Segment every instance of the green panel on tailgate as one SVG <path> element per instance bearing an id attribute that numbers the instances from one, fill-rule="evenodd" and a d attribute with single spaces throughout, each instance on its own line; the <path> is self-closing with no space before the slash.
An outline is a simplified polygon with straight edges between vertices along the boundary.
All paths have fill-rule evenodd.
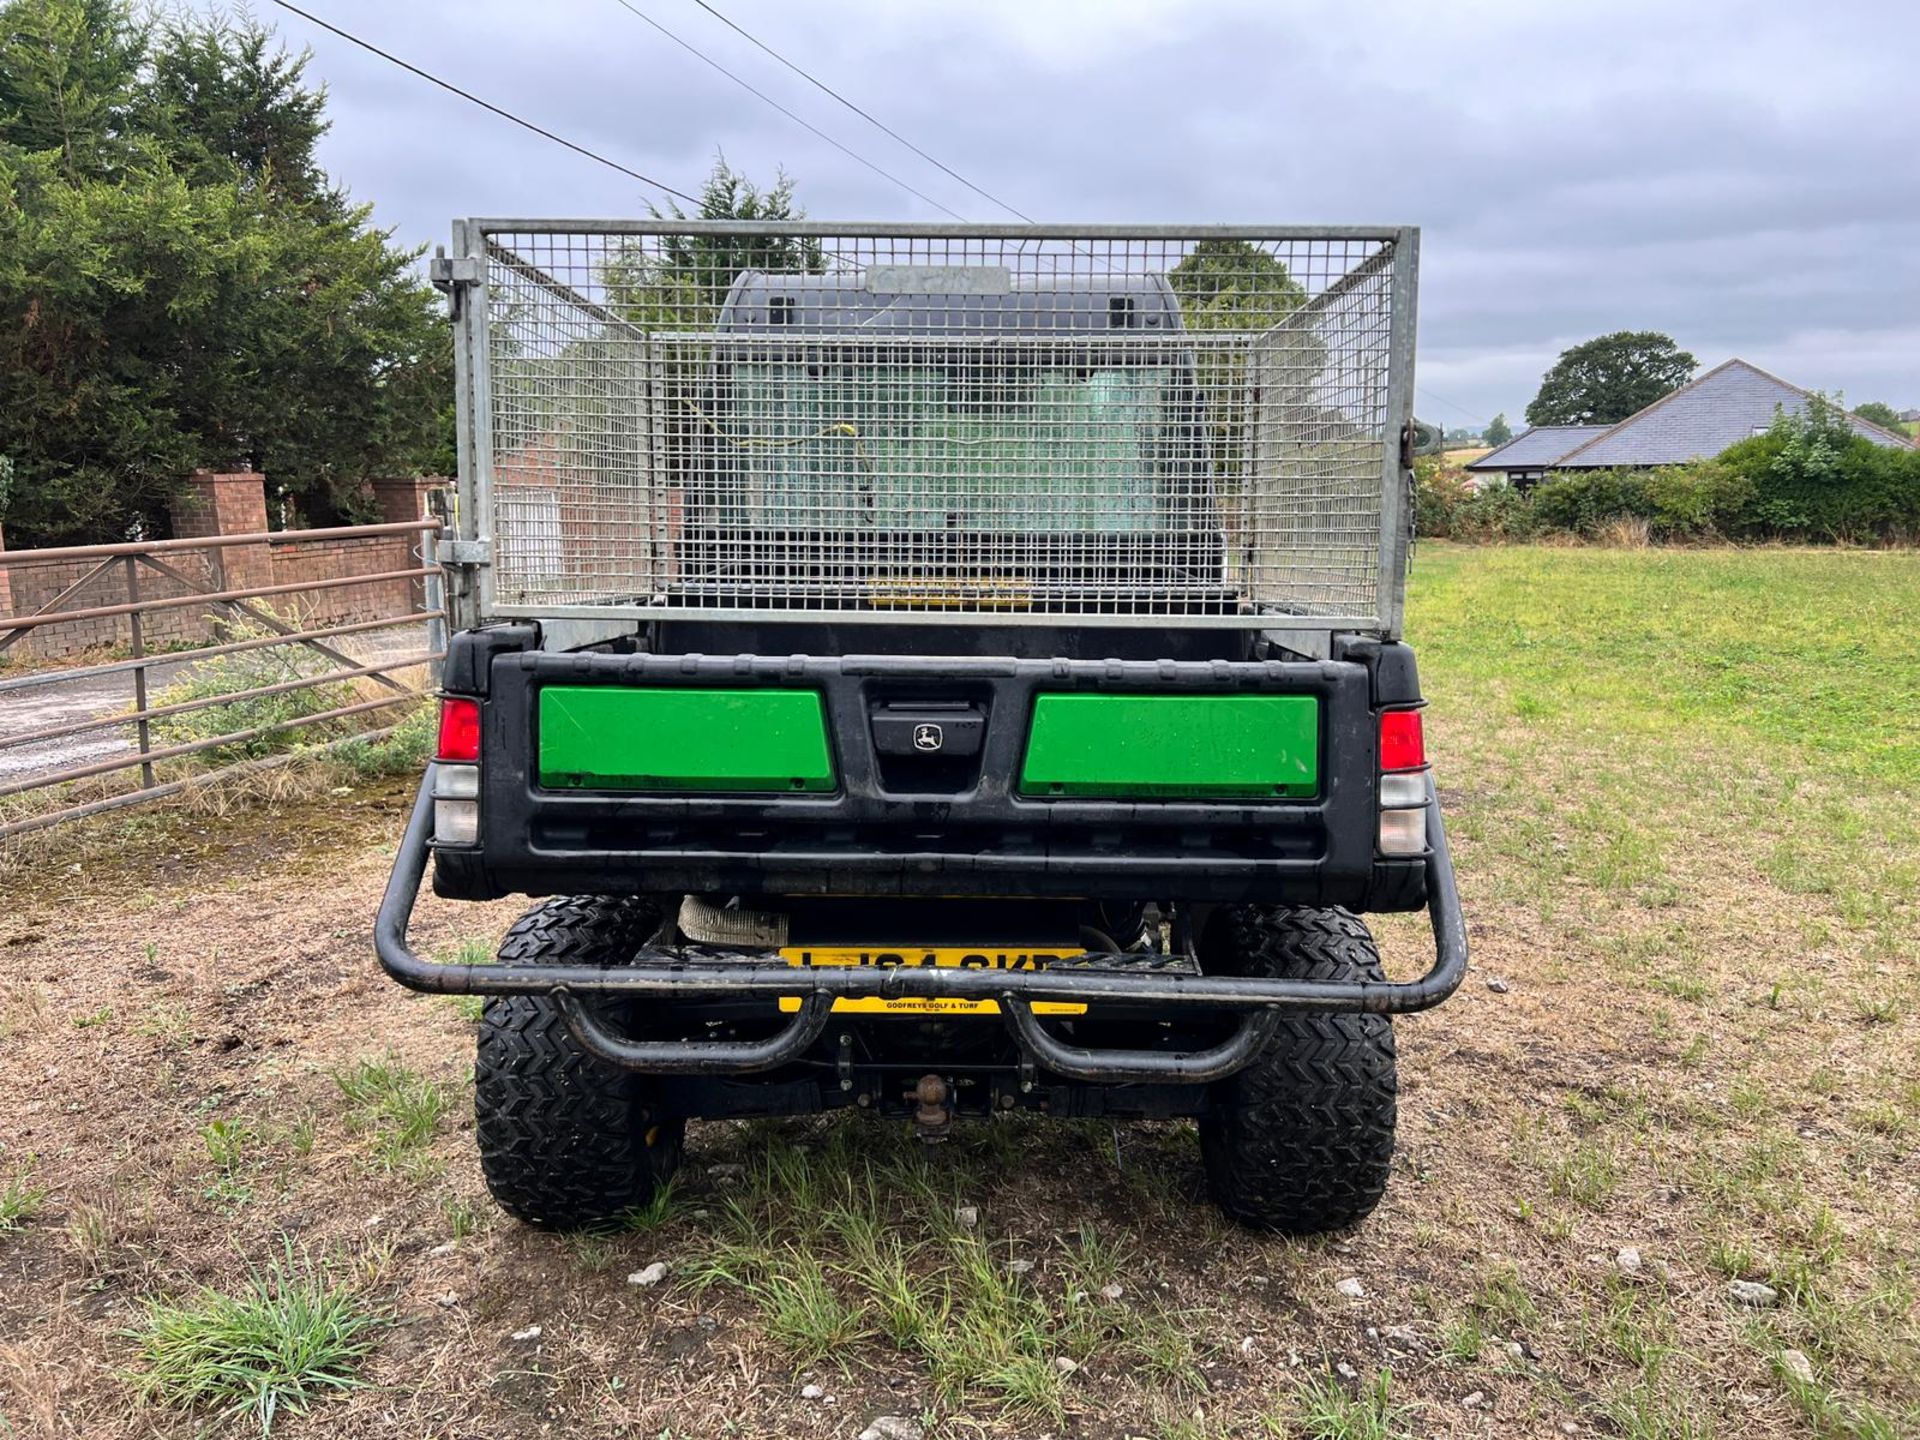
<path id="1" fill-rule="evenodd" d="M 1128 695 L 1065 693 L 1038 696 L 1018 791 L 1025 796 L 1085 796 L 1310 798 L 1318 794 L 1319 700 L 1315 696 L 1259 694 Z"/>
<path id="2" fill-rule="evenodd" d="M 616 686 L 546 686 L 538 693 L 539 782 L 549 788 L 789 792 L 831 791 L 836 784 L 820 694 L 810 690 L 629 688 Z"/>

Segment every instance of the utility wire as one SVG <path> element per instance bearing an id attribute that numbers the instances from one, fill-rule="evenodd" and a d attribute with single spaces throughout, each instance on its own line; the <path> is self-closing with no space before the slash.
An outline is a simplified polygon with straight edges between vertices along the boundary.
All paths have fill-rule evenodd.
<path id="1" fill-rule="evenodd" d="M 1034 223 L 1031 216 L 968 179 L 918 146 L 865 109 L 850 100 L 761 40 L 705 0 L 694 0 L 694 3 L 776 61 L 963 186 L 994 205 L 1029 223 Z"/>
<path id="2" fill-rule="evenodd" d="M 701 51 L 626 0 L 615 0 L 626 10 L 701 61 L 834 148 L 894 185 L 958 221 L 965 222 L 965 217 L 889 172 L 810 123 Z"/>
<path id="3" fill-rule="evenodd" d="M 459 97 L 554 143 L 674 197 L 696 204 L 700 203 L 695 197 L 552 132 L 404 60 L 353 34 L 336 26 L 285 0 L 272 0 L 276 5 L 341 38 Z"/>
<path id="4" fill-rule="evenodd" d="M 1478 423 L 1484 423 L 1484 417 L 1478 416 L 1474 412 L 1423 387 L 1416 386 L 1416 393 L 1441 404 Z"/>

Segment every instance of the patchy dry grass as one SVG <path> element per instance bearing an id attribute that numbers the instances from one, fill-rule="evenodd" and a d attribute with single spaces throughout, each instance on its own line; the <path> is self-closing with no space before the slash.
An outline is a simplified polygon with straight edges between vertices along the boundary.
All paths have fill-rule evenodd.
<path id="1" fill-rule="evenodd" d="M 376 977 L 367 932 L 405 797 L 368 783 L 326 805 L 133 821 L 52 865 L 13 872 L 0 899 L 0 1192 L 34 1197 L 0 1238 L 0 1434 L 192 1436 L 233 1397 L 172 1406 L 141 1400 L 143 1327 L 154 1310 L 242 1298 L 292 1242 L 354 1311 L 394 1320 L 357 1334 L 352 1387 L 276 1424 L 275 1435 L 852 1436 L 876 1413 L 923 1416 L 933 1436 L 1422 1438 L 1498 1434 L 1871 1440 L 1920 1433 L 1916 1136 L 1920 1134 L 1920 730 L 1920 559 L 1896 554 L 1453 549 L 1422 544 L 1412 614 L 1479 969 L 1453 1003 L 1402 1024 L 1402 1155 L 1387 1202 L 1356 1234 L 1303 1244 L 1245 1235 L 1206 1209 L 1189 1128 L 1016 1121 L 973 1128 L 933 1151 L 870 1119 L 694 1126 L 682 1183 L 616 1233 L 566 1241 L 505 1221 L 483 1196 L 466 1112 L 473 1039 L 467 1013 Z M 514 912 L 427 900 L 420 939 L 437 953 L 469 955 Z M 1398 918 L 1379 926 L 1402 971 L 1421 964 L 1422 924 Z M 1771 1285 L 1777 1304 L 1740 1306 L 1731 1280 Z M 659 1286 L 627 1283 L 654 1260 L 671 1268 Z"/>
<path id="2" fill-rule="evenodd" d="M 32 1163 L 30 1158 L 20 1164 L 0 1188 L 0 1233 L 17 1230 L 38 1213 L 47 1197 L 44 1189 L 31 1183 Z"/>
<path id="3" fill-rule="evenodd" d="M 346 1117 L 350 1127 L 370 1133 L 373 1157 L 388 1170 L 419 1164 L 421 1150 L 430 1143 L 447 1104 L 446 1088 L 409 1068 L 390 1052 L 382 1058 L 360 1060 L 335 1074 L 336 1085 L 351 1108 Z"/>

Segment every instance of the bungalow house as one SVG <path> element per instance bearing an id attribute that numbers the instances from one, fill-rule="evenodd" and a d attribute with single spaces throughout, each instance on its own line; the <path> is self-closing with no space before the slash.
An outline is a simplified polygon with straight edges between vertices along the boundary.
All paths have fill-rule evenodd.
<path id="1" fill-rule="evenodd" d="M 1766 432 L 1779 409 L 1798 414 L 1812 394 L 1736 358 L 1725 363 L 1612 426 L 1533 427 L 1464 468 L 1485 479 L 1500 474 L 1524 488 L 1552 473 L 1584 469 L 1643 468 L 1685 463 L 1714 456 L 1740 440 Z M 1910 447 L 1912 440 L 1857 417 L 1849 417 L 1854 431 L 1877 444 Z"/>
<path id="2" fill-rule="evenodd" d="M 1505 444 L 1463 467 L 1471 473 L 1488 479 L 1502 473 L 1510 483 L 1525 489 L 1538 482 L 1562 457 L 1612 428 L 1606 425 L 1570 425 L 1566 426 L 1536 426 L 1523 431 Z"/>

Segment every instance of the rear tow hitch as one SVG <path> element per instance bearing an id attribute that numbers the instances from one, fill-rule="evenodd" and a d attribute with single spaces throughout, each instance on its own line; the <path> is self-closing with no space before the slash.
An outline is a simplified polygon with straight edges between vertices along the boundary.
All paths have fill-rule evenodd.
<path id="1" fill-rule="evenodd" d="M 947 1139 L 952 1127 L 952 1088 L 941 1075 L 930 1073 L 923 1076 L 905 1096 L 907 1101 L 916 1105 L 914 1121 L 919 1138 L 929 1144 L 937 1144 Z"/>

